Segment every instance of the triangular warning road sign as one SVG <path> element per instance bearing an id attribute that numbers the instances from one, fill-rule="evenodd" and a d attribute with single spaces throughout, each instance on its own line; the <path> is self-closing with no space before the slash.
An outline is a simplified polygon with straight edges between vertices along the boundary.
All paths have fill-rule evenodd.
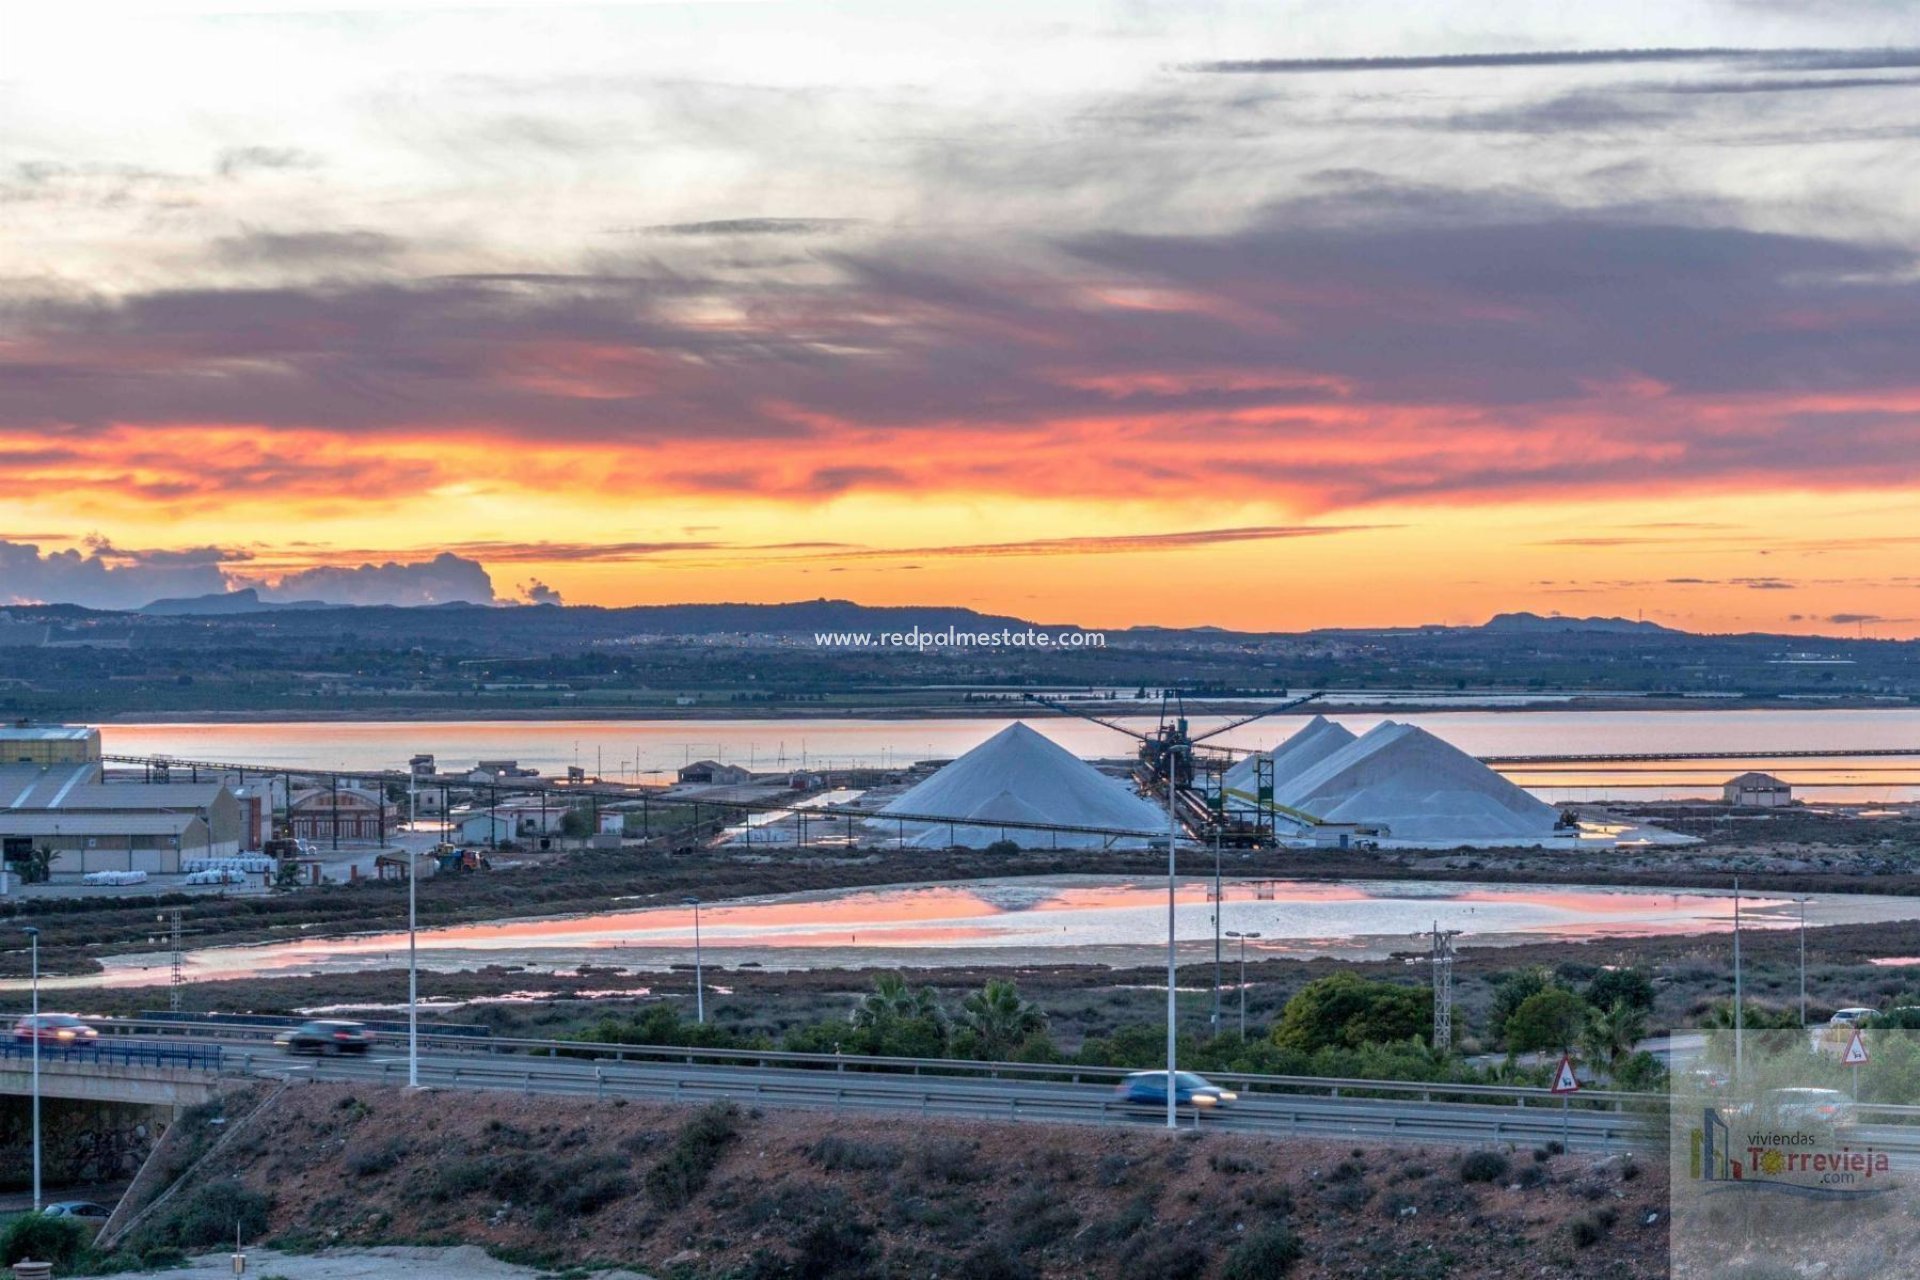
<path id="1" fill-rule="evenodd" d="M 1554 1074 L 1550 1092 L 1554 1094 L 1570 1094 L 1578 1091 L 1580 1087 L 1570 1055 L 1563 1054 Z"/>
<path id="2" fill-rule="evenodd" d="M 1856 1066 L 1866 1064 L 1869 1060 L 1860 1029 L 1855 1028 L 1842 1057 L 1842 1064 Z"/>

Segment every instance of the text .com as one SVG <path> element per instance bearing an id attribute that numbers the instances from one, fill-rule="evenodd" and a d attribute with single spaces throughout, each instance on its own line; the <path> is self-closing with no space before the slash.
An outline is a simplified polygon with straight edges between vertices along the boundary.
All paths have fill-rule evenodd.
<path id="1" fill-rule="evenodd" d="M 816 646 L 873 649 L 909 649 L 922 652 L 938 649 L 1040 648 L 1083 649 L 1105 648 L 1105 633 L 1075 630 L 1051 632 L 1032 629 L 980 631 L 949 629 L 930 631 L 917 628 L 898 632 L 815 632 Z"/>

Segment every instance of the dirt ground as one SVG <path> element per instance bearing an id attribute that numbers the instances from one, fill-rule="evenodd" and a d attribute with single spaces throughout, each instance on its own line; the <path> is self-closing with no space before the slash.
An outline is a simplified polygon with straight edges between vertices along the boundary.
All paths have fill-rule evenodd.
<path id="1" fill-rule="evenodd" d="M 967 1275 L 1100 1280 L 1213 1280 L 1244 1250 L 1282 1229 L 1299 1256 L 1287 1275 L 1313 1280 L 1520 1276 L 1657 1277 L 1666 1275 L 1667 1176 L 1664 1155 L 1591 1157 L 1524 1148 L 1500 1152 L 1493 1175 L 1477 1180 L 1453 1147 L 1367 1146 L 1188 1132 L 929 1121 L 797 1111 L 738 1112 L 729 1118 L 686 1107 L 310 1085 L 286 1091 L 228 1148 L 221 1163 L 271 1204 L 262 1241 L 303 1252 L 395 1244 L 468 1244 L 547 1265 L 620 1266 L 694 1280 L 805 1275 L 846 1280 Z M 186 1187 L 180 1205 L 223 1188 Z"/>
<path id="2" fill-rule="evenodd" d="M 540 1280 L 555 1274 L 551 1270 L 510 1264 L 493 1258 L 476 1246 L 449 1247 L 392 1247 L 334 1250 L 308 1255 L 249 1249 L 246 1253 L 248 1276 L 263 1280 L 387 1280 L 400 1275 L 412 1280 Z M 127 1280 L 179 1280 L 184 1277 L 233 1275 L 230 1252 L 192 1258 L 185 1266 L 146 1271 L 115 1273 Z M 652 1280 L 641 1274 L 625 1270 L 596 1272 L 597 1280 Z"/>

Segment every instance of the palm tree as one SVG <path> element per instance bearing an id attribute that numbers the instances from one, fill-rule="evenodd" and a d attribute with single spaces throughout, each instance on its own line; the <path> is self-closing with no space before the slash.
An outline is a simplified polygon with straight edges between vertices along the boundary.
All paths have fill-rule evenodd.
<path id="1" fill-rule="evenodd" d="M 909 987 L 902 975 L 896 972 L 885 972 L 875 978 L 873 991 L 861 999 L 851 1014 L 851 1021 L 856 1027 L 872 1028 L 896 1021 L 923 1020 L 944 1026 L 945 1016 L 932 989 L 926 986 L 915 989 Z"/>
<path id="2" fill-rule="evenodd" d="M 54 862 L 60 858 L 60 852 L 44 845 L 32 849 L 26 864 L 26 873 L 22 879 L 28 883 L 47 883 L 51 878 L 51 870 Z"/>
<path id="3" fill-rule="evenodd" d="M 1639 1007 L 1623 999 L 1616 999 L 1608 1008 L 1591 1010 L 1580 1033 L 1580 1048 L 1589 1062 L 1602 1065 L 1611 1075 L 1623 1059 L 1632 1054 L 1647 1032 L 1647 1016 Z"/>
<path id="4" fill-rule="evenodd" d="M 1032 1036 L 1046 1029 L 1047 1017 L 1039 1007 L 1021 997 L 1013 983 L 995 978 L 987 982 L 981 991 L 964 997 L 958 1021 L 974 1036 L 976 1056 L 989 1061 L 1003 1060 Z"/>

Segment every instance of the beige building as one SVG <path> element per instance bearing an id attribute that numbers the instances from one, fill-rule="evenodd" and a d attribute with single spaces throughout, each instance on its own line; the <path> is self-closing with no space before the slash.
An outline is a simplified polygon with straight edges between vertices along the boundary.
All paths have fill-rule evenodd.
<path id="1" fill-rule="evenodd" d="M 35 724 L 27 721 L 17 721 L 0 727 L 0 768 L 26 765 L 42 767 L 100 761 L 102 752 L 101 734 L 97 727 Z"/>
<path id="2" fill-rule="evenodd" d="M 234 856 L 244 847 L 244 816 L 240 802 L 222 783 L 152 783 L 107 781 L 98 762 L 39 768 L 16 765 L 0 769 L 0 852 L 8 862 L 28 862 L 40 848 L 55 854 L 50 873 L 58 880 L 98 871 L 138 870 L 160 875 L 179 874 L 185 858 Z"/>
<path id="3" fill-rule="evenodd" d="M 1792 792 L 1789 784 L 1772 775 L 1756 772 L 1745 772 L 1729 780 L 1723 787 L 1724 803 L 1745 807 L 1778 807 L 1791 804 Z"/>

